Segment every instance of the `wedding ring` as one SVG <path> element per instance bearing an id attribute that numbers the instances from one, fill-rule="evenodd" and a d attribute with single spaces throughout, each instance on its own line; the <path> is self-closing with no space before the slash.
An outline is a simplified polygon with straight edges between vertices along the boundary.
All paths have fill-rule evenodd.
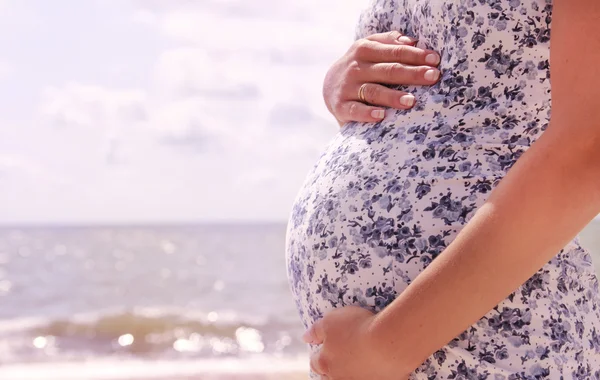
<path id="1" fill-rule="evenodd" d="M 358 93 L 358 97 L 362 103 L 367 103 L 367 101 L 364 96 L 365 88 L 367 85 L 367 83 L 364 83 L 359 89 Z"/>

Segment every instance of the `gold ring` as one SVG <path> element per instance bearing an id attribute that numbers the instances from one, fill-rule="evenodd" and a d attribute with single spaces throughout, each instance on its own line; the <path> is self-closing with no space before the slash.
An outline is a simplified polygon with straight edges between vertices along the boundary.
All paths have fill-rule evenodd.
<path id="1" fill-rule="evenodd" d="M 358 93 L 358 97 L 362 103 L 367 103 L 367 99 L 366 101 L 364 94 L 367 83 L 364 83 L 359 89 Z"/>

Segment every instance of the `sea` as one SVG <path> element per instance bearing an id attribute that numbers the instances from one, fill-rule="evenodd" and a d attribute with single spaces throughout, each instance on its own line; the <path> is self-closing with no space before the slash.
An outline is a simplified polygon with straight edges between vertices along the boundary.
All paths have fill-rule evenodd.
<path id="1" fill-rule="evenodd" d="M 306 349 L 300 338 L 303 332 L 287 282 L 284 252 L 285 224 L 248 224 L 244 225 L 200 225 L 196 226 L 0 228 L 0 380 L 37 379 L 181 379 L 186 378 L 216 379 L 239 378 L 265 379 L 279 374 L 278 378 L 291 377 L 309 370 Z"/>
<path id="2" fill-rule="evenodd" d="M 293 303 L 287 279 L 284 253 L 286 224 L 262 224 L 258 223 L 175 226 L 0 228 L 0 380 L 41 379 L 73 380 L 98 379 L 279 379 L 305 378 L 308 367 L 307 350 L 300 338 L 304 330 Z M 596 267 L 600 270 L 600 221 L 594 221 L 581 233 L 581 241 L 593 254 Z"/>

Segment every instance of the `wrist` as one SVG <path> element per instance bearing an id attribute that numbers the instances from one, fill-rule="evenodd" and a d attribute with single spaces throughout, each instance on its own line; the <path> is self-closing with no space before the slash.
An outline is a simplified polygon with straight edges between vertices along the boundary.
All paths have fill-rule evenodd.
<path id="1" fill-rule="evenodd" d="M 380 314 L 376 314 L 364 327 L 368 350 L 372 355 L 372 360 L 385 369 L 390 373 L 394 373 L 399 379 L 406 379 L 414 370 L 419 365 L 411 365 L 409 358 L 403 352 L 402 343 L 401 338 L 397 336 L 390 327 L 385 324 L 380 317 Z"/>

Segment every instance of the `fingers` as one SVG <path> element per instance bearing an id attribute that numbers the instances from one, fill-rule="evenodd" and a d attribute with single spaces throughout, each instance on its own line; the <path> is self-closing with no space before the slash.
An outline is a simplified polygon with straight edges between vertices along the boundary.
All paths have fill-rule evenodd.
<path id="1" fill-rule="evenodd" d="M 356 46 L 356 57 L 362 61 L 371 62 L 397 62 L 409 65 L 417 65 L 437 66 L 440 62 L 440 58 L 439 54 L 432 50 L 423 49 L 408 45 L 396 44 L 396 45 L 381 43 L 369 40 L 364 40 Z"/>
<path id="2" fill-rule="evenodd" d="M 393 44 L 414 45 L 417 41 L 410 37 L 406 36 L 401 33 L 397 31 L 390 31 L 392 32 L 379 33 L 371 35 L 365 38 L 365 39 L 386 44 Z"/>
<path id="3" fill-rule="evenodd" d="M 415 97 L 411 94 L 406 92 L 394 90 L 379 84 L 372 83 L 368 83 L 364 85 L 363 95 L 366 102 L 372 105 L 395 108 L 396 109 L 410 109 L 415 103 Z"/>
<path id="4" fill-rule="evenodd" d="M 303 336 L 304 343 L 315 344 L 322 344 L 325 338 L 325 335 L 323 325 L 323 321 L 319 320 L 312 325 Z"/>
<path id="5" fill-rule="evenodd" d="M 322 354 L 320 350 L 311 355 L 310 360 L 310 367 L 311 371 L 322 376 L 326 376 L 327 372 L 327 363 L 324 356 Z"/>
<path id="6" fill-rule="evenodd" d="M 398 63 L 377 63 L 363 68 L 364 76 L 370 82 L 403 85 L 431 85 L 437 82 L 440 76 L 440 71 L 436 68 L 425 66 L 411 66 Z"/>
<path id="7" fill-rule="evenodd" d="M 337 110 L 336 114 L 339 115 L 338 119 L 342 121 L 351 121 L 364 122 L 368 123 L 381 121 L 385 115 L 385 110 L 379 107 L 369 105 L 356 101 L 347 101 L 342 103 Z"/>

